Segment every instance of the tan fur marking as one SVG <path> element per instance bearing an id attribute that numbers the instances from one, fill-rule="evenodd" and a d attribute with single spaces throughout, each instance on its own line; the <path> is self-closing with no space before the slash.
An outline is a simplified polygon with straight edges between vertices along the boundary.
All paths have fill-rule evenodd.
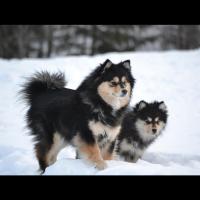
<path id="1" fill-rule="evenodd" d="M 121 80 L 123 81 L 121 82 L 127 82 L 126 77 L 124 75 Z"/>
<path id="2" fill-rule="evenodd" d="M 162 129 L 160 125 L 161 124 L 152 123 L 151 124 L 147 124 L 145 125 L 145 129 L 147 133 L 151 133 L 152 131 L 152 129 L 157 129 L 158 130 Z"/>
<path id="3" fill-rule="evenodd" d="M 100 84 L 97 90 L 98 92 L 98 93 L 105 102 L 113 107 L 113 108 L 118 110 L 119 109 L 125 106 L 129 103 L 130 99 L 131 88 L 130 83 L 127 83 L 125 88 L 128 92 L 126 96 L 122 97 L 120 97 L 121 90 L 122 90 L 118 84 L 116 87 L 110 87 L 110 82 L 104 82 Z"/>
<path id="4" fill-rule="evenodd" d="M 157 125 L 156 124 L 152 124 L 152 129 L 156 128 L 155 129 L 157 128 Z"/>
<path id="5" fill-rule="evenodd" d="M 61 134 L 56 133 L 54 134 L 53 143 L 49 151 L 46 156 L 46 161 L 48 165 L 51 165 L 56 162 L 58 153 L 60 152 L 60 150 L 66 146 L 66 144 L 64 140 L 60 135 Z"/>
<path id="6" fill-rule="evenodd" d="M 129 82 L 124 75 L 122 78 L 122 82 L 129 83 Z"/>
<path id="7" fill-rule="evenodd" d="M 113 160 L 114 157 L 112 156 L 114 155 L 108 152 L 105 152 L 103 155 L 103 159 L 106 160 Z"/>
<path id="8" fill-rule="evenodd" d="M 120 103 L 121 107 L 123 107 L 127 105 L 128 105 L 128 104 L 130 100 L 131 91 L 131 87 L 130 83 L 127 83 L 125 88 L 128 92 L 126 96 L 125 97 L 120 99 Z"/>
<path id="9" fill-rule="evenodd" d="M 155 122 L 158 122 L 159 121 L 159 117 L 156 117 L 155 120 Z"/>
<path id="10" fill-rule="evenodd" d="M 153 139 L 151 138 L 154 137 L 157 135 L 159 135 L 161 130 L 165 127 L 165 122 L 164 124 L 161 120 L 159 123 L 160 124 L 151 125 L 153 124 L 146 124 L 146 122 L 143 122 L 145 121 L 139 119 L 138 121 L 137 119 L 136 126 L 140 134 L 143 138 L 145 140 Z M 157 130 L 156 134 L 155 135 L 152 131 L 153 128 L 156 128 Z"/>
<path id="11" fill-rule="evenodd" d="M 108 138 L 110 141 L 114 141 L 119 133 L 121 128 L 121 126 L 114 127 L 110 127 L 105 125 L 100 122 L 90 121 L 89 124 L 89 128 L 93 133 L 95 136 L 99 136 L 97 135 L 104 133 L 105 131 L 108 136 Z"/>
<path id="12" fill-rule="evenodd" d="M 118 77 L 114 77 L 113 80 L 114 82 L 118 83 L 119 82 L 119 78 Z"/>
<path id="13" fill-rule="evenodd" d="M 80 137 L 78 136 L 77 135 L 74 139 L 74 143 L 76 147 L 77 147 L 81 157 L 85 158 L 85 159 L 91 163 L 95 164 L 97 168 L 101 170 L 106 168 L 107 165 L 106 164 L 101 155 L 100 149 L 99 148 L 97 144 L 91 145 L 89 145 L 82 141 Z"/>
<path id="14" fill-rule="evenodd" d="M 151 120 L 153 119 L 149 117 L 147 118 L 149 122 L 153 121 Z"/>
<path id="15" fill-rule="evenodd" d="M 101 153 L 104 160 L 111 160 L 115 157 L 114 156 L 115 149 L 114 149 L 112 154 L 109 153 L 110 142 L 114 141 L 118 135 L 120 131 L 121 127 L 122 126 L 112 127 L 106 126 L 104 125 L 100 122 L 90 121 L 89 123 L 89 127 L 90 129 L 96 137 L 100 134 L 105 133 L 105 131 L 108 137 L 109 142 L 101 149 Z"/>
<path id="16" fill-rule="evenodd" d="M 113 89 L 111 89 L 110 85 L 109 87 L 109 82 L 102 82 L 104 83 L 100 84 L 97 90 L 98 90 L 98 93 L 104 101 L 110 105 L 112 105 L 114 100 L 115 100 L 115 97 L 112 95 Z"/>
<path id="17" fill-rule="evenodd" d="M 119 94 L 121 92 L 121 88 L 120 85 L 115 86 L 117 87 L 113 87 L 113 91 L 114 93 Z"/>

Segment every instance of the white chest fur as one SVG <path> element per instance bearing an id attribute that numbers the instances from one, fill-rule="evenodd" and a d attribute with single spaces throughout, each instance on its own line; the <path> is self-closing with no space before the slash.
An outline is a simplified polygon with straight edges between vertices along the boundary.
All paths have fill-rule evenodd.
<path id="1" fill-rule="evenodd" d="M 132 156 L 131 160 L 127 160 L 133 162 L 137 162 L 138 159 L 142 157 L 143 154 L 145 149 L 141 149 L 138 145 L 138 143 L 133 141 L 131 143 L 126 140 L 128 139 L 123 139 L 123 140 L 120 144 L 120 153 L 122 154 L 126 152 L 131 156 Z M 125 160 L 124 156 L 119 155 L 118 159 L 126 161 L 126 158 Z"/>
<path id="2" fill-rule="evenodd" d="M 129 152 L 129 153 L 134 155 L 135 154 L 139 156 L 141 156 L 143 154 L 144 150 L 144 149 L 139 148 L 138 143 L 133 141 L 130 143 L 125 139 L 122 139 L 124 140 L 120 143 L 120 147 L 121 151 L 125 152 Z"/>
<path id="3" fill-rule="evenodd" d="M 95 137 L 96 135 L 96 137 L 100 135 L 101 134 L 102 134 L 106 133 L 108 137 L 108 140 L 113 141 L 115 140 L 120 131 L 121 127 L 121 126 L 112 127 L 108 126 L 105 125 L 100 122 L 90 121 L 89 122 L 89 128 L 93 133 Z"/>

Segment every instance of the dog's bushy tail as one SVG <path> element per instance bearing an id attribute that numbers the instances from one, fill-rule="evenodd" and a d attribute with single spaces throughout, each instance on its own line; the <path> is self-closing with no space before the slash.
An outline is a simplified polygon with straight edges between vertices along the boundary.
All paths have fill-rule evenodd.
<path id="1" fill-rule="evenodd" d="M 46 71 L 41 71 L 43 72 L 36 72 L 32 77 L 28 78 L 27 79 L 26 83 L 22 86 L 22 90 L 20 92 L 25 100 L 26 100 L 28 104 L 31 104 L 33 102 L 34 98 L 47 91 L 48 90 L 53 90 L 57 89 L 64 88 L 66 84 L 65 77 L 64 73 L 61 72 L 55 73 L 50 74 L 50 73 Z"/>

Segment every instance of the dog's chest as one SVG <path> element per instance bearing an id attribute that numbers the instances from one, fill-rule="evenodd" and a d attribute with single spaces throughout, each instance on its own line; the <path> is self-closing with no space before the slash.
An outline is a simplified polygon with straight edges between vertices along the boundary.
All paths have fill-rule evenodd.
<path id="1" fill-rule="evenodd" d="M 96 138 L 98 142 L 98 143 L 102 143 L 111 142 L 115 140 L 120 131 L 121 127 L 122 126 L 114 126 L 116 127 L 107 126 L 103 124 L 100 122 L 93 121 L 89 121 L 89 128 L 92 132 L 93 134 Z"/>
<path id="2" fill-rule="evenodd" d="M 143 154 L 145 149 L 144 147 L 142 148 L 139 144 L 138 142 L 134 141 L 128 141 L 127 139 L 123 139 L 119 144 L 119 151 L 122 153 L 120 154 L 127 153 L 132 156 L 133 156 L 133 160 L 135 158 L 141 157 Z"/>

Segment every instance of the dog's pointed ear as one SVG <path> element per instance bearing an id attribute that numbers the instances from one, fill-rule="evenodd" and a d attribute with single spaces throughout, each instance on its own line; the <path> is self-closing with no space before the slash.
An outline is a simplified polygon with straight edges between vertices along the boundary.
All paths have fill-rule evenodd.
<path id="1" fill-rule="evenodd" d="M 108 59 L 103 63 L 104 69 L 106 69 L 111 67 L 113 63 Z"/>
<path id="2" fill-rule="evenodd" d="M 167 109 L 167 107 L 165 103 L 163 102 L 165 101 L 161 101 L 159 104 L 159 109 L 163 110 L 164 111 L 168 110 Z"/>
<path id="3" fill-rule="evenodd" d="M 103 65 L 103 69 L 102 73 L 106 72 L 104 71 L 106 70 L 112 66 L 114 64 L 108 59 L 103 63 L 102 67 Z"/>
<path id="4" fill-rule="evenodd" d="M 122 62 L 123 66 L 128 69 L 130 70 L 131 69 L 130 60 L 125 60 L 127 61 Z"/>
<path id="5" fill-rule="evenodd" d="M 143 100 L 139 102 L 138 107 L 138 111 L 141 110 L 147 106 L 147 102 L 146 102 Z"/>

